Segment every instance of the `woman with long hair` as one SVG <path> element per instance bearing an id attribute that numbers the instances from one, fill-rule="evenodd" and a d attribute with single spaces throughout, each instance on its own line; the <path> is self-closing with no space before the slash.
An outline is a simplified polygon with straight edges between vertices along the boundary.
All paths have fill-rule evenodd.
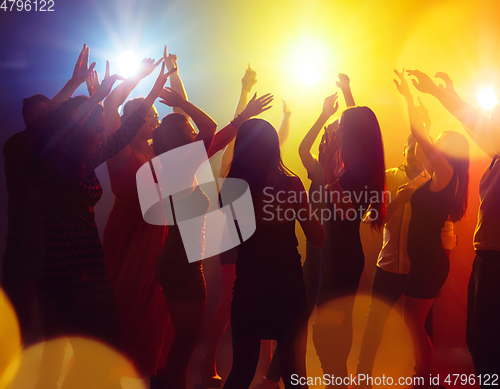
<path id="1" fill-rule="evenodd" d="M 106 162 L 112 191 L 115 196 L 115 201 L 104 230 L 103 245 L 106 265 L 117 298 L 120 323 L 122 349 L 133 362 L 141 377 L 154 374 L 158 365 L 166 360 L 166 335 L 169 317 L 165 301 L 160 286 L 154 276 L 154 264 L 163 245 L 166 234 L 166 226 L 148 224 L 143 218 L 140 207 L 137 189 L 136 176 L 138 169 L 154 157 L 153 149 L 150 143 L 154 130 L 159 126 L 158 113 L 154 104 L 145 117 L 145 121 L 130 144 Z M 137 73 L 130 77 L 115 88 L 104 102 L 105 118 L 105 132 L 108 137 L 118 129 L 144 100 L 142 97 L 131 99 L 124 105 L 122 118 L 118 113 L 118 108 L 124 101 L 140 80 L 149 75 L 157 64 L 143 62 Z M 168 72 L 177 67 L 176 59 L 171 56 L 164 55 L 164 62 Z M 177 70 L 169 78 L 172 86 L 180 78 Z"/>
<path id="2" fill-rule="evenodd" d="M 227 177 L 242 179 L 248 183 L 254 206 L 256 221 L 256 230 L 250 238 L 239 246 L 231 314 L 233 353 L 232 369 L 224 388 L 249 388 L 258 362 L 261 339 L 276 339 L 279 348 L 281 373 L 287 389 L 294 387 L 291 375 L 305 376 L 305 348 L 307 325 L 306 296 L 295 232 L 295 220 L 298 220 L 309 242 L 320 248 L 325 242 L 323 229 L 310 207 L 305 190 L 299 178 L 285 167 L 281 159 L 278 134 L 271 124 L 261 119 L 253 119 L 241 124 L 235 143 L 233 160 Z"/>
<path id="3" fill-rule="evenodd" d="M 412 214 L 408 230 L 407 250 L 411 265 L 405 290 L 404 317 L 411 334 L 416 364 L 416 374 L 426 380 L 425 385 L 429 387 L 428 376 L 436 374 L 433 346 L 425 330 L 425 320 L 434 300 L 447 278 L 449 270 L 449 260 L 441 241 L 441 229 L 446 221 L 457 222 L 465 215 L 468 201 L 469 167 L 469 145 L 466 138 L 458 132 L 445 131 L 432 143 L 420 119 L 403 72 L 396 72 L 400 80 L 396 85 L 400 93 L 405 97 L 409 112 L 411 132 L 417 142 L 421 152 L 419 158 L 432 178 L 412 192 L 410 201 L 412 209 Z"/>
<path id="4" fill-rule="evenodd" d="M 190 157 L 199 158 L 187 151 L 176 164 L 182 171 L 188 189 L 172 195 L 176 218 L 180 215 L 186 219 L 198 218 L 199 223 L 190 230 L 190 235 L 196 237 L 195 247 L 190 247 L 190 253 L 196 252 L 197 257 L 194 263 L 192 258 L 188 259 L 178 225 L 173 225 L 169 220 L 169 229 L 164 245 L 157 258 L 155 268 L 155 276 L 162 288 L 175 332 L 173 342 L 165 366 L 157 371 L 151 382 L 153 388 L 185 389 L 188 370 L 192 354 L 201 336 L 206 306 L 206 288 L 201 261 L 205 247 L 205 219 L 199 217 L 206 214 L 209 207 L 209 199 L 200 187 L 194 174 L 203 161 L 195 162 Z M 153 149 L 157 156 L 187 145 L 202 141 L 209 158 L 222 149 L 235 137 L 241 123 L 250 118 L 270 108 L 269 104 L 273 98 L 270 94 L 259 97 L 254 96 L 240 115 L 215 135 L 216 123 L 204 112 L 184 99 L 179 93 L 170 88 L 165 88 L 161 96 L 164 104 L 182 109 L 186 115 L 175 112 L 164 117 L 160 125 L 153 135 Z M 190 116 L 198 128 L 198 134 L 189 121 Z M 166 165 L 164 169 L 173 169 Z"/>
<path id="5" fill-rule="evenodd" d="M 467 329 L 466 333 L 468 348 L 471 353 L 476 373 L 484 377 L 491 377 L 495 374 L 500 375 L 500 338 L 498 330 L 500 326 L 500 313 L 497 309 L 500 305 L 500 241 L 497 236 L 500 229 L 500 214 L 498 204 L 498 200 L 500 193 L 500 165 L 499 161 L 500 149 L 500 109 L 498 105 L 494 108 L 489 119 L 484 113 L 460 98 L 454 88 L 452 80 L 446 73 L 439 72 L 435 75 L 445 81 L 445 87 L 442 88 L 435 84 L 427 74 L 417 70 L 412 70 L 409 74 L 417 78 L 413 82 L 415 86 L 420 92 L 427 93 L 433 96 L 452 114 L 459 120 L 470 137 L 491 160 L 482 177 L 479 186 L 480 204 L 474 238 L 474 248 L 476 253 L 468 287 L 467 310 Z M 481 387 L 486 388 L 489 383 L 488 378 L 481 383 Z"/>
<path id="6" fill-rule="evenodd" d="M 318 308 L 316 322 L 313 328 L 313 341 L 325 374 L 333 374 L 337 377 L 347 377 L 347 361 L 352 344 L 352 312 L 355 298 L 364 266 L 364 256 L 359 231 L 360 223 L 366 213 L 372 228 L 378 230 L 382 227 L 385 210 L 384 192 L 385 186 L 385 172 L 384 153 L 381 132 L 376 116 L 368 107 L 359 106 L 346 109 L 342 114 L 335 132 L 331 126 L 327 126 L 320 149 L 319 161 L 323 169 L 328 210 L 326 223 L 327 247 L 328 257 L 324 258 L 322 279 L 317 302 Z M 314 126 L 321 128 L 338 109 L 337 94 L 325 98 L 322 112 Z M 348 387 L 345 379 L 341 387 Z"/>

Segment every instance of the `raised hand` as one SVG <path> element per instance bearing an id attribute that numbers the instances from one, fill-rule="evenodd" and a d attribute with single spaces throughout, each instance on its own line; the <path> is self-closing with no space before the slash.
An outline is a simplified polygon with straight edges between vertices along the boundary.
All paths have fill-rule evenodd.
<path id="1" fill-rule="evenodd" d="M 168 54 L 167 50 L 167 46 L 165 46 L 164 49 L 163 59 L 167 67 L 168 72 L 174 68 L 178 68 L 177 63 L 177 59 L 178 59 L 177 55 L 173 54 Z"/>
<path id="2" fill-rule="evenodd" d="M 437 72 L 435 76 L 435 78 L 440 78 L 444 81 L 445 85 L 439 83 L 439 87 L 444 90 L 458 97 L 458 95 L 454 87 L 453 82 L 448 74 L 443 72 Z"/>
<path id="3" fill-rule="evenodd" d="M 99 87 L 92 97 L 97 99 L 97 101 L 101 101 L 110 93 L 113 86 L 116 81 L 119 80 L 123 81 L 125 78 L 121 76 L 115 74 L 104 79 Z"/>
<path id="4" fill-rule="evenodd" d="M 345 74 L 341 73 L 338 74 L 339 79 L 340 80 L 336 81 L 336 86 L 342 89 L 349 89 L 350 87 L 350 81 L 349 77 Z"/>
<path id="5" fill-rule="evenodd" d="M 250 63 L 249 63 L 244 75 L 242 79 L 242 88 L 249 92 L 252 88 L 257 82 L 256 75 L 257 77 L 257 73 L 255 70 L 251 69 Z"/>
<path id="6" fill-rule="evenodd" d="M 169 76 L 173 73 L 177 71 L 177 68 L 174 68 L 166 73 L 167 74 L 164 73 L 165 69 L 165 64 L 163 61 L 162 66 L 159 75 L 150 93 L 150 96 L 155 98 L 159 96 L 162 92 L 164 86 Z"/>
<path id="7" fill-rule="evenodd" d="M 287 116 L 291 115 L 291 111 L 286 101 L 282 99 L 283 107 L 283 114 L 285 115 L 289 115 Z"/>
<path id="8" fill-rule="evenodd" d="M 441 90 L 432 80 L 428 75 L 418 70 L 407 70 L 407 74 L 411 76 L 416 77 L 416 79 L 412 79 L 412 82 L 416 89 L 423 93 L 428 93 L 434 95 L 438 94 Z"/>
<path id="9" fill-rule="evenodd" d="M 76 63 L 74 69 L 71 79 L 74 83 L 79 85 L 86 81 L 90 76 L 97 62 L 92 62 L 89 68 L 89 53 L 90 49 L 84 44 Z"/>
<path id="10" fill-rule="evenodd" d="M 173 89 L 168 87 L 165 87 L 161 92 L 159 97 L 161 98 L 160 102 L 171 107 L 178 107 L 183 104 L 182 103 L 187 101 L 183 98 L 183 96 Z"/>
<path id="11" fill-rule="evenodd" d="M 87 89 L 90 97 L 94 95 L 99 88 L 101 84 L 100 85 L 99 77 L 97 71 L 93 70 L 90 76 L 87 78 L 86 83 Z"/>
<path id="12" fill-rule="evenodd" d="M 328 116 L 329 117 L 336 113 L 339 107 L 339 104 L 337 100 L 339 94 L 335 93 L 334 94 L 325 98 L 323 106 L 323 114 Z"/>
<path id="13" fill-rule="evenodd" d="M 155 63 L 154 59 L 148 58 L 144 58 L 146 59 L 143 59 L 139 66 L 139 68 L 136 74 L 136 76 L 142 79 L 146 77 L 152 73 L 157 66 L 161 63 L 162 59 Z"/>
<path id="14" fill-rule="evenodd" d="M 405 69 L 403 68 L 402 72 L 398 72 L 395 68 L 394 72 L 398 77 L 400 81 L 399 84 L 397 80 L 394 80 L 396 86 L 401 95 L 407 99 L 411 99 L 412 95 L 410 91 L 409 86 L 406 80 L 404 73 Z"/>
<path id="15" fill-rule="evenodd" d="M 92 70 L 91 74 L 88 79 L 87 77 L 86 83 L 88 92 L 90 97 L 98 90 L 101 84 L 99 80 L 98 72 L 96 70 Z M 110 72 L 109 61 L 106 61 L 105 78 L 107 78 L 110 76 Z"/>
<path id="16" fill-rule="evenodd" d="M 241 114 L 246 120 L 263 112 L 268 110 L 273 107 L 269 105 L 273 100 L 274 96 L 269 93 L 257 98 L 257 94 L 255 93 L 251 100 L 250 100 L 245 108 Z"/>

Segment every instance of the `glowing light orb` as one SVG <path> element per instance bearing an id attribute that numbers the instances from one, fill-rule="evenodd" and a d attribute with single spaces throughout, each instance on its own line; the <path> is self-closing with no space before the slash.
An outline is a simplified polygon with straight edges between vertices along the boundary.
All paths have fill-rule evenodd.
<path id="1" fill-rule="evenodd" d="M 117 58 L 117 63 L 119 68 L 119 72 L 118 74 L 124 77 L 128 77 L 135 73 L 138 69 L 140 62 L 132 51 L 128 50 L 120 54 Z"/>
<path id="2" fill-rule="evenodd" d="M 487 111 L 495 107 L 499 102 L 496 94 L 493 88 L 489 87 L 489 88 L 482 89 L 477 95 L 478 102 L 481 107 L 485 110 Z"/>
<path id="3" fill-rule="evenodd" d="M 300 81 L 306 86 L 310 86 L 316 84 L 320 79 L 320 74 L 318 68 L 312 63 L 306 63 L 299 67 L 297 71 L 297 75 Z"/>
<path id="4" fill-rule="evenodd" d="M 16 374 L 20 364 L 21 358 L 21 339 L 20 330 L 15 311 L 6 295 L 0 288 L 0 367 L 0 389 L 3 389 L 9 387 Z"/>

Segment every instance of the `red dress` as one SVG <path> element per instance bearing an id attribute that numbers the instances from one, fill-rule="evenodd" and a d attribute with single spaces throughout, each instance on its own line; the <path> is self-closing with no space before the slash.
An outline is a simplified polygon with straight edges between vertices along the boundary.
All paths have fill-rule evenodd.
<path id="1" fill-rule="evenodd" d="M 116 198 L 104 231 L 103 244 L 106 264 L 118 302 L 120 322 L 122 348 L 142 375 L 153 375 L 156 369 L 166 358 L 164 345 L 169 316 L 165 300 L 160 286 L 154 276 L 155 261 L 163 245 L 166 234 L 166 226 L 156 226 L 148 224 L 144 221 L 140 208 L 136 184 L 136 172 L 145 162 L 132 150 L 131 157 L 121 170 L 109 173 L 112 190 Z"/>

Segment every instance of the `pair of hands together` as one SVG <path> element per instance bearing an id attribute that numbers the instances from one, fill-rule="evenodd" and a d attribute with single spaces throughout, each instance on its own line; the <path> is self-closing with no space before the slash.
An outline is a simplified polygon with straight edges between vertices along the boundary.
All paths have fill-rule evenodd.
<path id="1" fill-rule="evenodd" d="M 86 82 L 89 95 L 101 101 L 109 94 L 115 82 L 119 80 L 124 80 L 124 78 L 116 74 L 110 75 L 109 61 L 106 61 L 106 67 L 105 76 L 101 84 L 97 71 L 93 69 L 97 63 L 93 62 L 89 67 L 89 57 L 90 49 L 84 44 L 77 61 L 75 65 L 71 81 L 78 85 L 84 82 Z M 152 58 L 147 58 L 142 61 L 137 72 L 131 77 L 140 80 L 151 74 L 158 65 L 163 62 L 162 69 L 151 92 L 155 92 L 157 98 L 158 97 L 169 75 L 173 74 L 177 69 L 177 56 L 173 54 L 167 54 L 167 48 L 165 45 L 163 58 L 156 62 Z M 165 75 L 164 66 L 166 65 L 168 71 Z"/>

